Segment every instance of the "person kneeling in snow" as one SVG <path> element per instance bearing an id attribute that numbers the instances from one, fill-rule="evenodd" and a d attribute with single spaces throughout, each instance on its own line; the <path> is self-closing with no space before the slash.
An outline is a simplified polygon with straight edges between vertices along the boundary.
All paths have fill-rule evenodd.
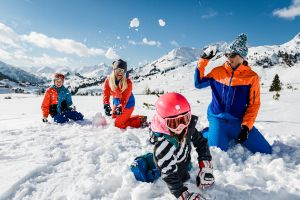
<path id="1" fill-rule="evenodd" d="M 135 103 L 135 99 L 132 93 L 132 81 L 128 78 L 129 74 L 127 72 L 127 63 L 121 59 L 120 59 L 113 62 L 113 71 L 106 79 L 103 86 L 103 101 L 105 113 L 108 116 L 112 116 L 112 118 L 115 118 L 115 125 L 116 127 L 125 129 L 129 126 L 136 128 L 146 125 L 147 117 L 145 116 L 130 116 L 134 110 Z M 113 96 L 113 106 L 114 104 L 113 110 L 110 106 L 110 96 Z"/>
<path id="2" fill-rule="evenodd" d="M 192 115 L 190 105 L 183 95 L 176 93 L 169 93 L 161 96 L 157 101 L 155 105 L 156 111 L 151 123 L 151 136 L 150 141 L 154 146 L 154 160 L 158 168 L 161 172 L 162 179 L 165 181 L 173 195 L 180 200 L 195 199 L 204 199 L 200 194 L 189 192 L 187 187 L 182 184 L 190 178 L 189 171 L 191 168 L 191 144 L 192 142 L 198 154 L 198 161 L 200 170 L 196 179 L 198 187 L 210 187 L 214 182 L 213 169 L 211 161 L 212 158 L 210 152 L 207 141 L 195 127 L 198 119 L 196 116 Z"/>
<path id="3" fill-rule="evenodd" d="M 209 128 L 204 130 L 203 135 L 208 138 L 209 146 L 216 146 L 220 148 L 224 151 L 227 151 L 230 140 L 235 139 L 249 149 L 253 153 L 258 152 L 270 154 L 272 153 L 272 149 L 270 145 L 259 131 L 253 126 L 260 106 L 260 90 L 259 77 L 248 65 L 248 63 L 245 59 L 249 50 L 246 45 L 247 37 L 245 34 L 240 34 L 237 39 L 230 44 L 225 53 L 227 60 L 224 64 L 215 68 L 204 77 L 204 71 L 210 59 L 216 55 L 215 51 L 207 49 L 201 57 L 195 70 L 195 74 L 194 78 L 195 82 L 195 87 L 200 89 L 205 87 L 210 86 L 212 90 L 212 101 L 209 106 L 207 112 L 209 124 Z"/>
<path id="4" fill-rule="evenodd" d="M 45 93 L 41 108 L 42 108 L 43 116 L 42 121 L 44 122 L 48 122 L 47 118 L 49 113 L 54 120 L 54 122 L 60 123 L 63 123 L 68 122 L 70 118 L 71 119 L 75 121 L 83 119 L 83 115 L 75 110 L 75 107 L 71 109 L 72 101 L 71 95 L 68 89 L 63 86 L 64 80 L 64 75 L 62 74 L 56 73 L 55 72 L 53 82 L 54 80 L 54 85 L 47 89 Z"/>

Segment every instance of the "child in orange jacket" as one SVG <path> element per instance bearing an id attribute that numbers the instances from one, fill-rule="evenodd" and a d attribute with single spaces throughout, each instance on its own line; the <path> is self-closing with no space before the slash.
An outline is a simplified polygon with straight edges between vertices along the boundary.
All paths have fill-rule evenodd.
<path id="1" fill-rule="evenodd" d="M 146 116 L 131 116 L 134 109 L 135 103 L 135 99 L 132 93 L 132 81 L 128 78 L 127 69 L 127 63 L 120 59 L 113 62 L 113 70 L 111 74 L 107 77 L 104 83 L 103 90 L 103 101 L 105 113 L 108 116 L 112 116 L 112 118 L 115 118 L 115 125 L 116 127 L 125 129 L 129 126 L 136 128 L 138 128 L 145 124 L 146 120 L 147 120 Z M 114 97 L 113 98 L 113 108 L 110 107 L 110 96 Z"/>
<path id="2" fill-rule="evenodd" d="M 83 115 L 79 112 L 75 111 L 75 109 L 70 107 L 73 105 L 71 94 L 68 89 L 64 87 L 63 82 L 64 84 L 64 75 L 59 73 L 55 73 L 53 78 L 53 82 L 54 84 L 46 90 L 42 104 L 41 109 L 42 107 L 43 116 L 42 121 L 44 122 L 48 122 L 47 117 L 48 119 L 49 113 L 52 118 L 53 118 L 54 122 L 59 123 L 63 123 L 68 122 L 70 118 L 71 119 L 75 121 L 83 119 Z"/>

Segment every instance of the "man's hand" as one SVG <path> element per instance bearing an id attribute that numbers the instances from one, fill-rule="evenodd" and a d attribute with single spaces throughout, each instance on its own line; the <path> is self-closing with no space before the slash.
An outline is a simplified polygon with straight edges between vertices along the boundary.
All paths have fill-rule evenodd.
<path id="1" fill-rule="evenodd" d="M 237 140 L 239 143 L 244 143 L 248 138 L 249 133 L 249 129 L 246 125 L 242 125 L 242 128 L 240 132 L 239 136 Z"/>
<path id="2" fill-rule="evenodd" d="M 203 55 L 202 53 L 201 58 L 206 59 L 211 59 L 215 56 L 217 52 L 217 48 L 215 46 L 211 46 L 213 47 L 210 47 L 204 50 Z"/>

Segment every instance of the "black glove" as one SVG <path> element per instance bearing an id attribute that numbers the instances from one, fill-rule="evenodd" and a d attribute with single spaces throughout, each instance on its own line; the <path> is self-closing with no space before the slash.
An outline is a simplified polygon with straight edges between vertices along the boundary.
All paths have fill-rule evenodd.
<path id="1" fill-rule="evenodd" d="M 50 105 L 49 112 L 52 118 L 58 114 L 57 107 L 59 106 L 56 104 L 52 104 L 54 105 Z"/>
<path id="2" fill-rule="evenodd" d="M 48 122 L 47 118 L 42 118 L 42 122 L 47 123 Z"/>
<path id="3" fill-rule="evenodd" d="M 114 114 L 117 115 L 121 115 L 122 113 L 122 109 L 119 105 L 119 107 L 116 107 Z"/>
<path id="4" fill-rule="evenodd" d="M 63 100 L 61 103 L 60 107 L 61 111 L 61 112 L 65 112 L 70 110 L 67 104 L 66 100 Z"/>
<path id="5" fill-rule="evenodd" d="M 204 51 L 202 55 L 201 54 L 201 58 L 205 59 L 209 59 L 213 58 L 216 54 L 216 51 L 215 53 L 212 49 L 209 53 Z"/>
<path id="6" fill-rule="evenodd" d="M 240 143 L 243 143 L 248 139 L 249 129 L 246 125 L 242 125 L 242 128 L 238 137 L 238 140 L 236 140 Z"/>
<path id="7" fill-rule="evenodd" d="M 110 106 L 111 105 L 105 104 L 104 107 L 105 113 L 107 116 L 111 116 L 111 112 L 112 110 Z"/>

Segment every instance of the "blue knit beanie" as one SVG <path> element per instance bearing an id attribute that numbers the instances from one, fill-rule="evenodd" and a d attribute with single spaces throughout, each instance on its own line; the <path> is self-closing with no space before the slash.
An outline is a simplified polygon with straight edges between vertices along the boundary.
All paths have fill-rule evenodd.
<path id="1" fill-rule="evenodd" d="M 247 42 L 247 38 L 246 34 L 243 33 L 241 34 L 230 44 L 226 50 L 226 53 L 238 53 L 241 57 L 246 58 L 246 57 L 248 53 L 248 48 L 246 44 Z"/>

